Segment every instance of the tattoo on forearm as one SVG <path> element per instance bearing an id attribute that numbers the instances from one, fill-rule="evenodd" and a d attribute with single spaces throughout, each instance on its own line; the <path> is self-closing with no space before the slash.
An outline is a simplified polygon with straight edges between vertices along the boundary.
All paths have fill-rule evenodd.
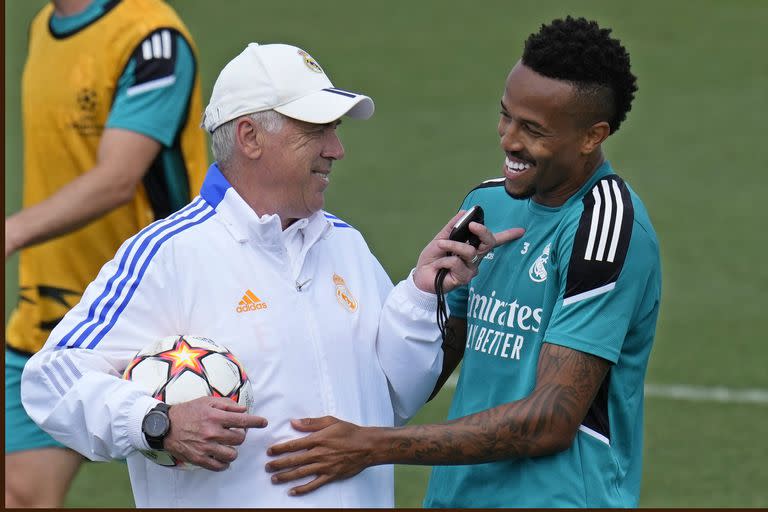
<path id="1" fill-rule="evenodd" d="M 599 357 L 563 347 L 545 343 L 540 352 L 536 390 L 526 398 L 438 425 L 419 425 L 396 429 L 394 438 L 385 448 L 387 461 L 397 463 L 443 465 L 485 462 L 510 458 L 543 455 L 562 449 L 563 439 L 569 440 L 584 417 L 608 370 L 609 363 Z"/>

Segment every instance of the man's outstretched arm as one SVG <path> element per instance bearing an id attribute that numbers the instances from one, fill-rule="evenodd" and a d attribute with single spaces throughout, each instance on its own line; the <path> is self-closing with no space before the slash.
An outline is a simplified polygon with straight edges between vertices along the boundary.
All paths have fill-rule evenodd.
<path id="1" fill-rule="evenodd" d="M 282 483 L 312 475 L 316 476 L 315 480 L 291 490 L 291 494 L 304 494 L 334 480 L 348 478 L 373 465 L 398 463 L 403 464 L 436 465 L 474 464 L 513 458 L 549 455 L 566 449 L 570 446 L 611 365 L 608 361 L 589 354 L 545 342 L 539 356 L 536 387 L 528 397 L 442 424 L 419 425 L 397 428 L 360 427 L 331 417 L 297 420 L 292 423 L 297 430 L 314 433 L 306 437 L 271 446 L 268 450 L 270 456 L 286 455 L 267 464 L 267 470 L 274 473 L 273 483 Z"/>
<path id="2" fill-rule="evenodd" d="M 5 219 L 5 255 L 6 259 L 17 250 L 52 239 L 80 228 L 94 220 L 131 200 L 138 185 L 161 149 L 160 143 L 140 133 L 115 128 L 105 130 L 98 149 L 97 164 L 87 172 L 68 183 L 47 199 L 24 209 Z"/>

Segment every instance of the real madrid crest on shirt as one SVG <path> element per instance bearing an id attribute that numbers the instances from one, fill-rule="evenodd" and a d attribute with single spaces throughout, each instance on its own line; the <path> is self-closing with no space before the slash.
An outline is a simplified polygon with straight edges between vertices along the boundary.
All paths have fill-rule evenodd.
<path id="1" fill-rule="evenodd" d="M 535 282 L 544 282 L 547 278 L 547 271 L 545 266 L 549 259 L 550 253 L 550 248 L 551 244 L 547 244 L 542 253 L 534 262 L 529 269 L 529 277 Z"/>
<path id="2" fill-rule="evenodd" d="M 358 303 L 347 287 L 344 279 L 334 272 L 333 279 L 336 289 L 336 296 L 337 300 L 342 307 L 351 313 L 354 313 L 358 307 Z"/>

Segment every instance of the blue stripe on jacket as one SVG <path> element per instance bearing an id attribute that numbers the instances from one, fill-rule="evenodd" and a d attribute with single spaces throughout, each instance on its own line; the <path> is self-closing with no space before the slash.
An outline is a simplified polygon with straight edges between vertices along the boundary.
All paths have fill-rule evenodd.
<path id="1" fill-rule="evenodd" d="M 87 317 L 61 339 L 56 347 L 78 348 L 100 324 L 104 323 L 110 311 L 121 294 L 124 287 L 134 274 L 137 263 L 143 255 L 152 240 L 156 239 L 176 226 L 194 217 L 204 210 L 209 208 L 203 200 L 198 198 L 186 207 L 167 218 L 156 222 L 148 226 L 132 238 L 126 249 L 123 253 L 117 271 L 109 279 L 102 293 L 94 300 L 89 308 Z M 215 213 L 212 209 L 202 218 L 192 223 L 186 224 L 159 240 L 140 270 L 139 277 L 129 291 L 129 301 L 148 264 L 160 245 L 173 235 L 204 221 Z M 115 322 L 117 317 L 127 304 L 125 299 L 118 312 L 112 319 L 107 329 L 100 332 L 97 339 L 101 339 Z M 113 285 L 120 279 L 114 292 L 99 314 L 95 323 L 96 311 L 103 300 L 110 295 Z M 70 340 L 84 327 L 90 323 L 91 325 L 75 339 L 73 343 L 69 344 Z M 131 252 L 137 243 L 141 243 L 135 254 L 131 257 Z M 98 341 L 89 343 L 88 348 L 93 348 Z M 126 274 L 120 278 L 127 266 L 128 270 Z"/>

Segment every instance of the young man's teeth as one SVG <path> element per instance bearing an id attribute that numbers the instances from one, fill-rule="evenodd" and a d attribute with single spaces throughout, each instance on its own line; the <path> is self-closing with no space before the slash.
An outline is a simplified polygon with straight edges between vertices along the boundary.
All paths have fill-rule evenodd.
<path id="1" fill-rule="evenodd" d="M 506 158 L 506 165 L 508 169 L 519 172 L 531 168 L 530 164 L 511 161 L 509 158 Z"/>

